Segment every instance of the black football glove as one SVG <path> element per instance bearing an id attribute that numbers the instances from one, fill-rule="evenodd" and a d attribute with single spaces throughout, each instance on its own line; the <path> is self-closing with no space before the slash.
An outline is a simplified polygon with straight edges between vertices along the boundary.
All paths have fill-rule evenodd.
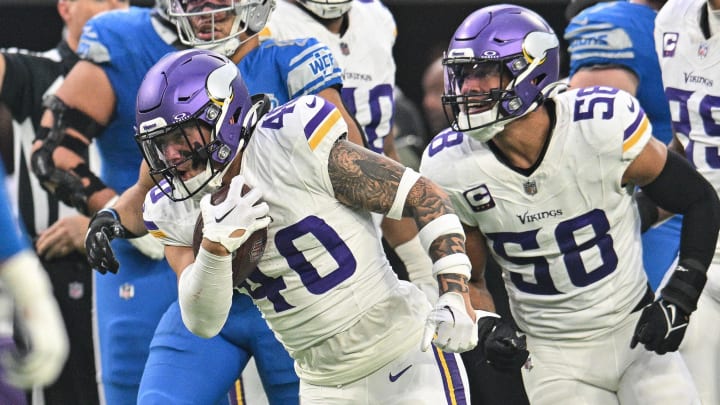
<path id="1" fill-rule="evenodd" d="M 118 273 L 119 264 L 110 245 L 110 241 L 116 238 L 125 238 L 127 233 L 125 229 L 120 222 L 120 219 L 115 210 L 110 208 L 106 208 L 99 211 L 93 216 L 89 224 L 85 239 L 86 252 L 89 264 L 99 272 L 105 274 L 109 271 L 113 273 Z"/>
<path id="2" fill-rule="evenodd" d="M 662 291 L 659 299 L 644 308 L 636 326 L 630 345 L 632 349 L 639 343 L 643 343 L 647 350 L 662 354 L 677 350 L 683 338 L 689 322 L 690 315 L 696 308 L 698 299 L 706 281 L 706 274 L 693 260 L 678 265 Z"/>
<path id="3" fill-rule="evenodd" d="M 520 335 L 512 322 L 499 317 L 488 316 L 478 318 L 478 323 L 479 345 L 483 353 L 485 361 L 499 371 L 504 372 L 512 372 L 520 369 L 526 362 L 529 356 L 529 352 L 527 348 L 525 335 Z"/>
<path id="4" fill-rule="evenodd" d="M 639 343 L 643 343 L 647 350 L 654 351 L 659 354 L 664 354 L 669 351 L 676 351 L 678 348 L 683 338 L 689 322 L 689 315 L 675 305 L 661 298 L 646 307 L 645 307 L 639 319 L 630 346 L 632 349 Z"/>

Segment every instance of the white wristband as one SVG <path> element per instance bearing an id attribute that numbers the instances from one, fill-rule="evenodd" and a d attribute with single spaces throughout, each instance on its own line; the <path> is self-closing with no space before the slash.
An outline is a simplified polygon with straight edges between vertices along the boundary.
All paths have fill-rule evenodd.
<path id="1" fill-rule="evenodd" d="M 119 199 L 119 195 L 115 194 L 112 198 L 107 201 L 103 207 L 103 209 L 111 208 L 112 207 L 116 204 Z"/>
<path id="2" fill-rule="evenodd" d="M 465 236 L 463 227 L 457 215 L 453 214 L 445 214 L 434 219 L 419 230 L 418 235 L 423 248 L 425 252 L 428 252 L 431 244 L 440 236 L 448 234 L 460 234 L 464 238 Z"/>
<path id="3" fill-rule="evenodd" d="M 455 253 L 441 258 L 433 263 L 433 276 L 437 277 L 440 274 L 448 274 L 452 273 L 459 274 L 465 277 L 469 280 L 471 276 L 471 263 L 467 255 L 462 253 Z"/>
<path id="4" fill-rule="evenodd" d="M 395 198 L 391 207 L 386 216 L 386 217 L 397 220 L 401 219 L 407 196 L 413 186 L 421 176 L 421 175 L 410 168 L 406 168 L 401 179 L 396 192 Z"/>
<path id="5" fill-rule="evenodd" d="M 181 273 L 178 288 L 178 296 L 182 319 L 186 327 L 193 333 L 201 337 L 209 338 L 217 335 L 225 324 L 232 303 L 233 285 L 232 280 L 231 255 L 220 256 L 207 252 L 201 245 L 194 263 L 189 266 Z"/>

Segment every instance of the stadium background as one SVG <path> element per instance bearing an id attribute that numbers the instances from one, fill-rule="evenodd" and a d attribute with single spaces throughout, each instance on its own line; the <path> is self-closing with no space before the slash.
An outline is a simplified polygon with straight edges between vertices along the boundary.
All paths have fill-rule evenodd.
<path id="1" fill-rule="evenodd" d="M 398 28 L 398 37 L 394 51 L 398 68 L 396 78 L 397 84 L 411 100 L 420 105 L 422 93 L 420 86 L 422 73 L 426 66 L 447 44 L 454 30 L 469 13 L 486 5 L 500 3 L 502 1 L 442 0 L 383 0 L 395 17 Z M 41 51 L 54 47 L 60 37 L 62 23 L 57 14 L 54 0 L 0 0 L 0 48 L 15 47 Z M 533 9 L 545 18 L 560 36 L 566 23 L 563 11 L 570 0 L 533 0 L 515 1 L 509 0 L 504 2 L 517 4 Z M 154 5 L 154 0 L 130 0 L 132 5 Z M 561 76 L 565 76 L 567 63 L 563 62 Z M 562 43 L 561 50 L 566 50 L 566 44 Z"/>

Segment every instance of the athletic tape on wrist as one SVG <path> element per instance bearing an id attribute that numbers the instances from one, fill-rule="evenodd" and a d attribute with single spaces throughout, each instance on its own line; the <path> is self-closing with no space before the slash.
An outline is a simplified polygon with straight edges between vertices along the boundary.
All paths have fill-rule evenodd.
<path id="1" fill-rule="evenodd" d="M 429 252 L 429 247 L 436 239 L 442 235 L 451 234 L 460 234 L 464 240 L 465 235 L 462 225 L 456 214 L 445 214 L 437 218 L 436 218 L 421 228 L 418 234 L 423 248 L 425 252 Z"/>
<path id="2" fill-rule="evenodd" d="M 462 253 L 456 253 L 441 258 L 433 263 L 433 276 L 436 277 L 441 274 L 451 274 L 449 273 L 459 274 L 465 277 L 469 280 L 471 276 L 471 263 L 467 255 Z"/>
<path id="3" fill-rule="evenodd" d="M 114 195 L 112 198 L 107 201 L 103 207 L 103 209 L 111 208 L 112 207 L 116 204 L 119 199 L 119 195 Z"/>
<path id="4" fill-rule="evenodd" d="M 406 168 L 401 179 L 397 189 L 394 201 L 389 211 L 386 215 L 386 217 L 397 220 L 401 219 L 407 196 L 413 186 L 421 176 L 421 175 L 410 168 Z"/>
<path id="5" fill-rule="evenodd" d="M 218 275 L 225 277 L 228 275 L 232 276 L 231 263 L 232 259 L 232 255 L 217 255 L 208 251 L 200 245 L 194 264 L 194 269 L 196 270 L 200 269 L 207 274 Z"/>

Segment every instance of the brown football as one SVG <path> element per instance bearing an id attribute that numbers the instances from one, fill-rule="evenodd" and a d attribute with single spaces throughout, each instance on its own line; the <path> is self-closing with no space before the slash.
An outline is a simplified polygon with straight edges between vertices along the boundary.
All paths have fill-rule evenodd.
<path id="1" fill-rule="evenodd" d="M 263 228 L 253 233 L 233 254 L 232 264 L 233 278 L 233 286 L 237 287 L 257 268 L 257 264 L 260 260 L 264 252 L 267 240 L 267 229 Z M 196 256 L 203 238 L 203 223 L 202 214 L 199 214 L 195 226 L 193 238 L 193 251 Z M 230 185 L 224 185 L 211 195 L 211 204 L 216 205 L 225 200 Z M 251 189 L 245 184 L 242 189 L 242 195 L 244 195 Z"/>

